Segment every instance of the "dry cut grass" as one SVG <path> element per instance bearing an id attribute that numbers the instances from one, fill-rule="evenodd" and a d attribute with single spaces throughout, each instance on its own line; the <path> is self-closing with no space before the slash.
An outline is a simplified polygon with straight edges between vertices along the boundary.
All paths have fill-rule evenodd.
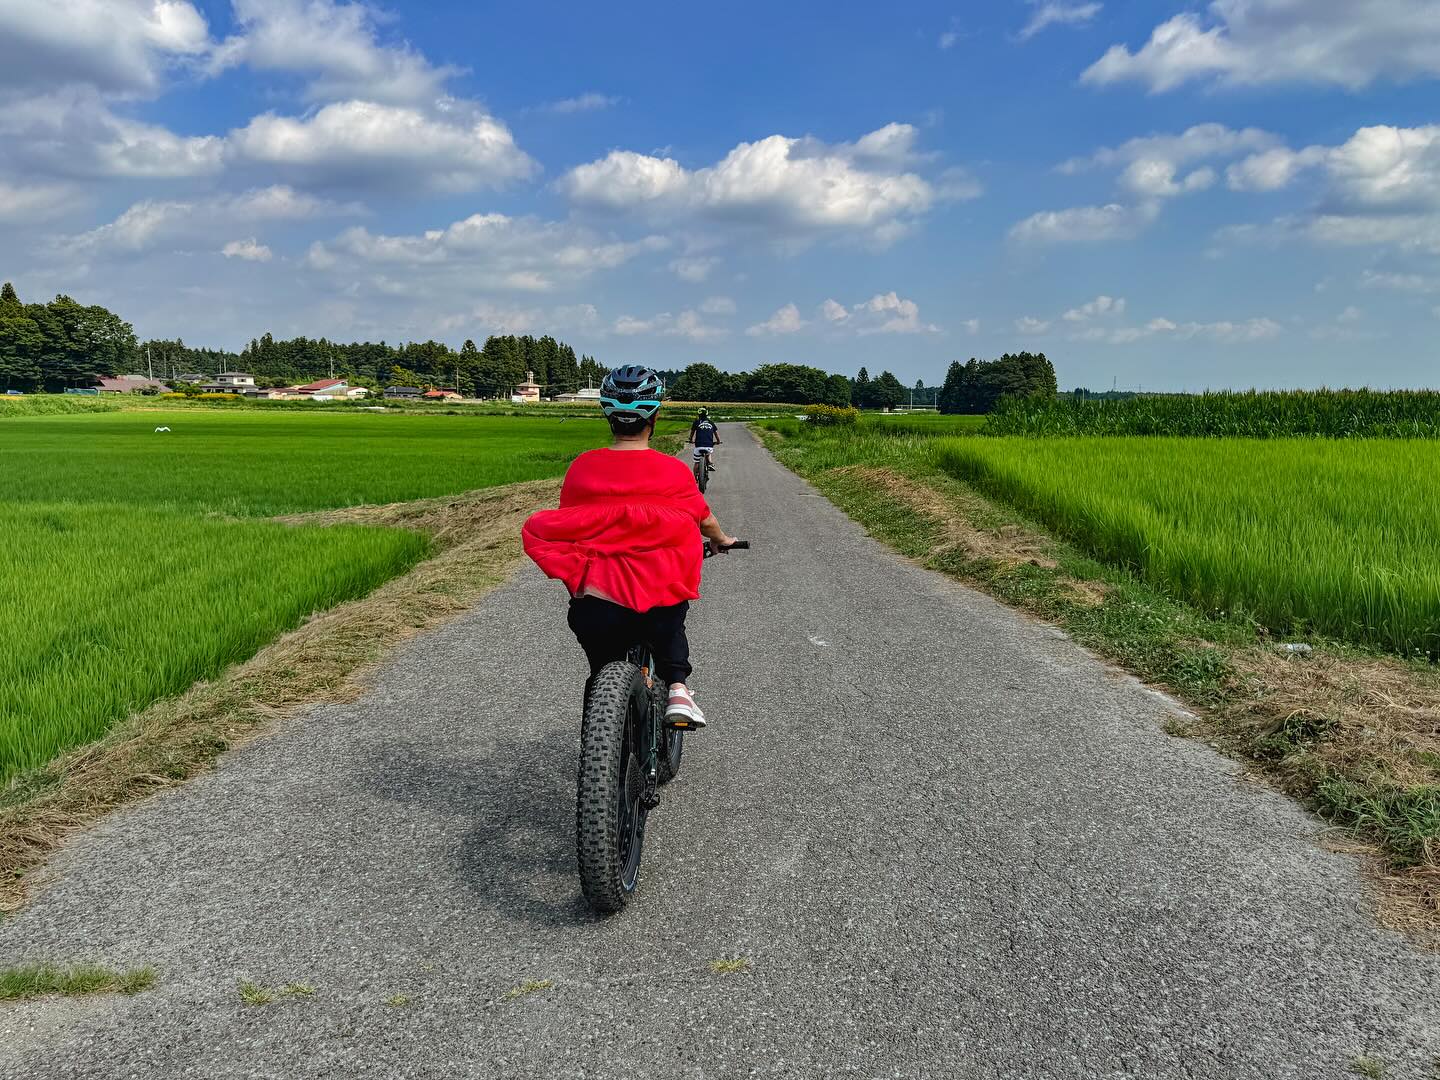
<path id="1" fill-rule="evenodd" d="M 540 506 L 554 504 L 560 481 L 540 480 L 415 502 L 318 512 L 280 519 L 295 524 L 359 523 L 405 527 L 430 534 L 438 554 L 362 598 L 322 612 L 216 679 L 196 685 L 178 697 L 164 700 L 116 724 L 104 738 L 61 756 L 42 769 L 18 777 L 0 793 L 0 911 L 20 906 L 24 880 L 66 837 L 116 807 L 181 782 L 208 767 L 221 752 L 242 743 L 291 710 L 316 702 L 353 700 L 364 687 L 366 670 L 398 643 L 458 615 L 501 581 L 520 555 L 519 531 L 522 520 Z"/>

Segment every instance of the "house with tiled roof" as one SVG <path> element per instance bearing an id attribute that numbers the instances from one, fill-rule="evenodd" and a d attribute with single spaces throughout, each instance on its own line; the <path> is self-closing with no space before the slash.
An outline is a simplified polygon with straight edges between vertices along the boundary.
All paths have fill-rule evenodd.
<path id="1" fill-rule="evenodd" d="M 142 375 L 125 375 L 113 377 L 105 377 L 98 380 L 95 388 L 102 394 L 147 393 L 171 393 L 171 388 L 162 382 Z"/>
<path id="2" fill-rule="evenodd" d="M 357 399 L 367 396 L 369 392 L 365 387 L 351 387 L 345 379 L 327 378 L 293 388 L 297 396 L 319 400 L 334 400 Z"/>

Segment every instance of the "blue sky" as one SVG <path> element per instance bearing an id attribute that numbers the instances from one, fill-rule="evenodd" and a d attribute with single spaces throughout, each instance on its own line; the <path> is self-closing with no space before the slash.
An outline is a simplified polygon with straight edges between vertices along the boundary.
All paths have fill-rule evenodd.
<path id="1" fill-rule="evenodd" d="M 1224 0 L 1190 5 L 1143 0 L 997 0 L 988 3 L 629 5 L 410 3 L 371 6 L 316 0 L 0 0 L 0 271 L 30 300 L 63 292 L 119 310 L 142 334 L 234 347 L 259 334 L 460 341 L 499 332 L 552 333 L 605 361 L 676 367 L 703 360 L 734 370 L 780 360 L 938 381 L 949 361 L 1027 348 L 1048 353 L 1065 387 L 1434 386 L 1440 374 L 1440 5 L 1433 0 Z"/>

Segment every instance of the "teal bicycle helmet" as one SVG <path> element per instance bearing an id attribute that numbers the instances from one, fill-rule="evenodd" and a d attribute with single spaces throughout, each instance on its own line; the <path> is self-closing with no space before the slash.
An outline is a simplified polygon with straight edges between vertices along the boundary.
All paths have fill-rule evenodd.
<path id="1" fill-rule="evenodd" d="M 600 398 L 602 410 L 613 426 L 639 428 L 649 423 L 658 411 L 663 399 L 664 387 L 658 375 L 649 368 L 638 365 L 627 365 L 609 372 L 602 381 Z"/>

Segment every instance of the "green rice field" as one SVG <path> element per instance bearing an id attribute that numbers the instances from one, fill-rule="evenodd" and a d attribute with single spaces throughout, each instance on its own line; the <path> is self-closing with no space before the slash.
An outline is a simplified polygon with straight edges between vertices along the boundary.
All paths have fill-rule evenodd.
<path id="1" fill-rule="evenodd" d="M 1211 611 L 1242 611 L 1276 632 L 1312 632 L 1408 654 L 1434 654 L 1440 647 L 1440 448 L 1429 440 L 1204 439 L 1132 437 L 943 439 L 932 446 L 937 466 L 1027 513 L 1104 560 L 1129 565 L 1162 590 Z"/>
<path id="2" fill-rule="evenodd" d="M 262 520 L 267 516 L 352 505 L 410 500 L 561 474 L 574 455 L 608 439 L 603 419 L 224 411 L 103 411 L 0 418 L 0 696 L 0 787 L 17 775 L 104 734 L 115 721 L 247 657 L 313 612 L 364 594 L 425 556 L 430 543 L 416 532 L 366 527 L 295 527 Z"/>
<path id="3" fill-rule="evenodd" d="M 417 562 L 429 547 L 425 538 L 409 531 L 361 527 L 295 528 L 263 522 L 237 522 L 129 506 L 28 503 L 0 505 L 0 586 L 5 597 L 0 619 L 0 782 L 104 733 L 113 721 L 250 656 L 279 632 L 294 627 L 306 614 L 361 595 Z"/>
<path id="4" fill-rule="evenodd" d="M 61 501 L 109 501 L 240 515 L 272 515 L 343 506 L 401 501 L 559 475 L 574 455 L 608 440 L 604 418 L 525 418 L 374 413 L 225 411 L 192 409 L 26 417 L 0 420 L 0 502 Z"/>

